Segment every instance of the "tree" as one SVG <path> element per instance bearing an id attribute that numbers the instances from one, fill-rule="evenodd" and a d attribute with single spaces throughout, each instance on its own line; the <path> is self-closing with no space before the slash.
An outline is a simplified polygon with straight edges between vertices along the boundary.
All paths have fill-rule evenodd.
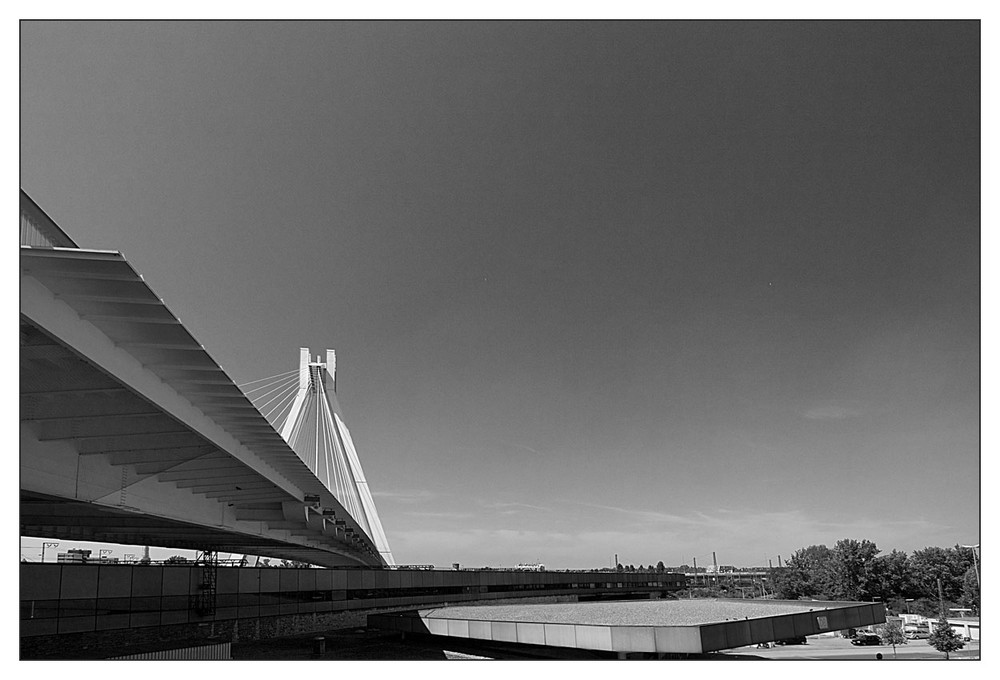
<path id="1" fill-rule="evenodd" d="M 876 560 L 879 550 L 873 542 L 866 540 L 843 539 L 837 542 L 831 555 L 832 590 L 829 594 L 834 598 L 855 601 L 867 601 L 872 599 L 873 592 L 879 590 L 880 575 L 876 573 L 877 566 Z"/>
<path id="2" fill-rule="evenodd" d="M 946 654 L 946 659 L 950 658 L 950 652 L 959 650 L 964 647 L 964 642 L 952 628 L 945 618 L 941 617 L 934 625 L 934 629 L 929 638 L 928 643 L 937 650 Z"/>
<path id="3" fill-rule="evenodd" d="M 658 561 L 655 568 L 656 572 L 661 573 L 663 573 L 666 569 L 666 568 L 662 560 L 661 560 L 659 561 Z"/>
<path id="4" fill-rule="evenodd" d="M 783 568 L 775 571 L 775 590 L 779 599 L 820 598 L 830 598 L 831 582 L 832 552 L 826 545 L 815 545 L 796 551 Z"/>
<path id="5" fill-rule="evenodd" d="M 928 547 L 914 552 L 910 559 L 911 583 L 916 596 L 938 599 L 937 579 L 941 580 L 943 598 L 952 604 L 961 601 L 963 593 L 964 577 L 969 568 L 973 566 L 973 557 L 972 550 L 956 546 L 955 548 Z"/>
<path id="6" fill-rule="evenodd" d="M 873 570 L 877 581 L 872 584 L 873 589 L 872 596 L 877 597 L 886 602 L 898 599 L 904 602 L 909 595 L 911 577 L 909 559 L 906 553 L 893 549 L 890 553 L 876 557 Z"/>
<path id="7" fill-rule="evenodd" d="M 877 631 L 883 645 L 891 645 L 893 648 L 893 655 L 896 659 L 896 645 L 900 645 L 907 644 L 907 640 L 899 623 L 894 621 L 879 627 Z"/>
<path id="8" fill-rule="evenodd" d="M 979 578 L 974 566 L 968 569 L 963 579 L 963 593 L 959 603 L 963 607 L 972 609 L 975 614 L 978 614 L 980 610 L 980 593 Z"/>

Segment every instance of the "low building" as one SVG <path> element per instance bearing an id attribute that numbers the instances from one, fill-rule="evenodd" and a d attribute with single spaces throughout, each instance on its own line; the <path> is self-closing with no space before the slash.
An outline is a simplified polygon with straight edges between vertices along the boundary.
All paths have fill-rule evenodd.
<path id="1" fill-rule="evenodd" d="M 947 617 L 947 622 L 951 626 L 955 633 L 969 640 L 980 641 L 980 619 L 977 617 Z M 929 624 L 931 632 L 938 623 L 936 620 L 929 620 Z"/>
<path id="2" fill-rule="evenodd" d="M 66 552 L 57 554 L 57 563 L 86 563 L 90 560 L 91 550 L 75 549 L 71 549 Z"/>

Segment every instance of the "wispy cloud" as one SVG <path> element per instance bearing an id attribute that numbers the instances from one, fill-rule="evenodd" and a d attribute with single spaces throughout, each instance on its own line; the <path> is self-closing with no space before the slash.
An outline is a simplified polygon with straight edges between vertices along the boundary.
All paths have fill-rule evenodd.
<path id="1" fill-rule="evenodd" d="M 632 509 L 591 503 L 575 503 L 573 504 L 609 511 L 630 517 L 634 521 L 680 524 L 700 524 L 699 516 L 704 517 L 701 513 L 695 513 L 694 517 L 680 515 L 656 511 Z"/>
<path id="2" fill-rule="evenodd" d="M 472 513 L 467 511 L 413 511 L 405 513 L 407 516 L 412 517 L 439 519 L 468 519 L 476 516 Z"/>
<path id="3" fill-rule="evenodd" d="M 372 495 L 377 498 L 402 503 L 418 503 L 427 502 L 435 499 L 439 496 L 431 491 L 422 490 L 400 491 L 373 491 Z"/>
<path id="4" fill-rule="evenodd" d="M 526 510 L 533 510 L 543 512 L 551 512 L 551 509 L 531 504 L 516 502 L 494 502 L 490 503 L 480 502 L 481 507 L 503 514 L 514 514 Z"/>

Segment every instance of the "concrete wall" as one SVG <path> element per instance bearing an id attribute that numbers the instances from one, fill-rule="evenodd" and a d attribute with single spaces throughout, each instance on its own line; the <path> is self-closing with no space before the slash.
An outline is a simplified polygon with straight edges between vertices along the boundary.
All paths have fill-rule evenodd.
<path id="1" fill-rule="evenodd" d="M 20 631 L 23 658 L 100 658 L 106 648 L 121 655 L 121 645 L 146 644 L 156 640 L 195 639 L 220 635 L 227 639 L 257 639 L 365 624 L 368 611 L 406 609 L 425 605 L 479 601 L 490 602 L 511 598 L 568 597 L 662 592 L 681 588 L 682 578 L 676 575 L 575 572 L 413 571 L 355 569 L 217 568 L 213 608 L 204 609 L 203 568 L 189 565 L 163 566 L 120 565 L 22 564 L 20 576 Z M 61 648 L 70 656 L 52 657 Z"/>

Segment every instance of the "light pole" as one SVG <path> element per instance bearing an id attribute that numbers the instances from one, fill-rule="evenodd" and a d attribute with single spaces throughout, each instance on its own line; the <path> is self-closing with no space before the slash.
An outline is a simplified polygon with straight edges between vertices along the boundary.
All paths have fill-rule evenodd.
<path id="1" fill-rule="evenodd" d="M 41 562 L 44 563 L 45 561 L 45 552 L 47 548 L 54 548 L 59 546 L 59 542 L 43 542 L 42 546 L 41 557 Z"/>
<path id="2" fill-rule="evenodd" d="M 960 547 L 972 549 L 973 553 L 975 568 L 975 573 L 977 580 L 977 588 L 981 588 L 980 581 L 979 567 L 978 563 L 977 550 L 980 546 L 980 544 L 973 545 L 963 545 Z"/>

